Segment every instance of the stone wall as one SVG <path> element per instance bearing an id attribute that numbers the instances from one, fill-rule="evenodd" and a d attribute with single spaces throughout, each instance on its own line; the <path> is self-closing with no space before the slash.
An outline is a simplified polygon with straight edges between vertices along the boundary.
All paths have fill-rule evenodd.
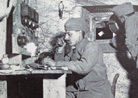
<path id="1" fill-rule="evenodd" d="M 40 52 L 44 51 L 48 51 L 51 48 L 48 42 L 50 39 L 50 38 L 52 35 L 58 33 L 56 32 L 64 31 L 64 24 L 69 17 L 69 12 L 71 9 L 71 8 L 75 6 L 74 0 L 63 0 L 64 7 L 63 18 L 61 19 L 59 19 L 58 11 L 58 7 L 60 0 L 38 0 L 37 6 L 38 4 L 37 10 L 40 16 L 38 17 L 40 17 L 40 21 L 38 22 L 40 22 L 39 35 L 39 39 L 40 45 L 39 43 Z"/>
<path id="2" fill-rule="evenodd" d="M 119 73 L 119 77 L 116 85 L 116 92 L 115 96 L 117 96 L 114 98 L 129 98 L 128 95 L 130 83 L 129 79 L 127 77 L 127 72 L 121 65 L 117 59 L 116 54 L 114 53 L 104 53 L 103 59 L 104 57 L 104 63 L 105 63 L 107 67 L 107 71 L 108 79 L 112 85 L 112 83 L 113 79 L 115 75 L 115 74 Z"/>

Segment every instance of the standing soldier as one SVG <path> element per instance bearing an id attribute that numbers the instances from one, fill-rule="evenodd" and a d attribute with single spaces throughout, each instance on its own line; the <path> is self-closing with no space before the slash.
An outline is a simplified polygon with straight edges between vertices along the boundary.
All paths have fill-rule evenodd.
<path id="1" fill-rule="evenodd" d="M 122 4 L 114 7 L 112 10 L 114 13 L 118 18 L 122 24 L 124 28 L 124 33 L 125 37 L 124 38 L 125 42 L 124 42 L 129 52 L 130 53 L 129 58 L 133 58 L 134 62 L 135 60 L 137 64 L 136 65 L 137 69 L 138 67 L 138 62 L 137 58 L 138 54 L 138 15 L 136 14 L 134 9 L 132 3 L 128 2 L 126 2 Z M 115 43 L 118 44 L 120 43 Z M 122 33 L 121 31 L 120 33 Z"/>

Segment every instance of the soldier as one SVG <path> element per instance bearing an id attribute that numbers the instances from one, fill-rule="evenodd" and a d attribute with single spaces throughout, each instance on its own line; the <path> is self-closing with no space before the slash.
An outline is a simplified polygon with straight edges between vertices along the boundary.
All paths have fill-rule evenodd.
<path id="1" fill-rule="evenodd" d="M 133 60 L 137 62 L 136 66 L 138 69 L 138 62 L 137 58 L 138 52 L 138 15 L 136 14 L 134 9 L 132 3 L 128 2 L 126 2 L 122 4 L 114 7 L 113 8 L 112 10 L 114 13 L 118 18 L 122 24 L 124 28 L 124 43 L 128 50 L 130 54 L 128 57 L 129 58 L 133 58 Z M 113 43 L 115 46 L 115 44 L 119 44 L 120 43 L 115 43 L 115 40 Z M 120 33 L 122 33 L 121 31 Z"/>
<path id="2" fill-rule="evenodd" d="M 72 46 L 72 50 L 74 50 L 68 54 L 70 55 L 64 55 L 64 48 L 66 43 L 63 41 L 64 43 L 57 53 L 55 55 L 55 61 L 51 60 L 45 58 L 43 61 L 44 64 L 48 64 L 51 66 L 61 66 L 66 67 L 74 73 L 71 75 L 75 75 L 75 79 L 73 83 L 68 86 L 67 89 L 66 98 L 113 98 L 113 96 L 111 92 L 111 87 L 109 81 L 107 80 L 106 67 L 104 63 L 103 62 L 103 53 L 100 47 L 96 42 L 90 41 L 89 41 L 84 37 L 87 32 L 88 32 L 88 28 L 86 23 L 84 19 L 80 18 L 70 18 L 65 24 L 65 29 L 66 33 L 65 37 L 65 41 L 69 41 L 67 42 Z M 74 80 L 69 80 L 72 81 Z"/>

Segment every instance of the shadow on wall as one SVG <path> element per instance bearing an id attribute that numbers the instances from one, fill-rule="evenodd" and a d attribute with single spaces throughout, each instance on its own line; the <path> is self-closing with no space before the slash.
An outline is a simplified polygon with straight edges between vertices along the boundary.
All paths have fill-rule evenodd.
<path id="1" fill-rule="evenodd" d="M 127 71 L 128 75 L 128 80 L 129 78 L 131 85 L 130 83 L 129 92 L 129 98 L 138 98 L 138 69 L 136 69 L 136 62 L 133 58 L 129 58 L 128 56 L 128 52 L 127 52 L 128 50 L 125 44 L 125 34 L 124 27 L 121 26 L 120 28 L 121 28 L 118 32 L 116 36 L 114 38 L 115 46 L 115 48 L 114 45 L 111 44 L 111 46 L 113 46 L 116 50 L 117 50 L 116 55 L 117 58 L 123 68 Z"/>

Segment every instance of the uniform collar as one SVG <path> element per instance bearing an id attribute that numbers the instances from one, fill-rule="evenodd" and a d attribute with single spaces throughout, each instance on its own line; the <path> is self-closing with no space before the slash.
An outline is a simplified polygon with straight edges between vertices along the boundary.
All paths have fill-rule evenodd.
<path id="1" fill-rule="evenodd" d="M 81 49 L 82 47 L 88 43 L 88 39 L 85 38 L 81 41 L 75 46 L 77 50 Z"/>

